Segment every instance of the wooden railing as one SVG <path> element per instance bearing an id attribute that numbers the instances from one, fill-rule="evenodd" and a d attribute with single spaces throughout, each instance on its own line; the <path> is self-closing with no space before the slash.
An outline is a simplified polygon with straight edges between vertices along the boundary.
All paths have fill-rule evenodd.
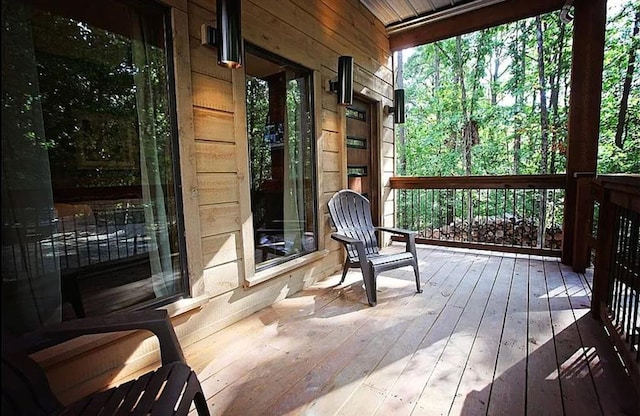
<path id="1" fill-rule="evenodd" d="M 566 175 L 532 175 L 526 176 L 417 177 L 394 177 L 390 179 L 392 189 L 396 190 L 397 226 L 418 231 L 416 242 L 421 243 L 556 256 L 560 256 L 566 180 Z"/>
<path id="2" fill-rule="evenodd" d="M 592 302 L 592 314 L 604 322 L 631 375 L 636 391 L 640 391 L 640 175 L 607 175 L 594 178 L 579 178 L 579 194 L 591 196 L 591 207 L 598 207 L 595 227 L 583 227 L 580 239 L 589 242 L 595 251 L 594 284 Z"/>

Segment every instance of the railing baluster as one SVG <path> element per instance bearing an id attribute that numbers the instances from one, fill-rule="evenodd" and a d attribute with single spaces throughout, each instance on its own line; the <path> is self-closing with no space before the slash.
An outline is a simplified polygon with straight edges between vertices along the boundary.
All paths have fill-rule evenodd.
<path id="1" fill-rule="evenodd" d="M 631 318 L 629 313 L 630 305 L 630 288 L 631 279 L 629 266 L 631 266 L 630 259 L 631 251 L 625 249 L 630 247 L 630 243 L 629 239 L 631 231 L 631 223 L 629 218 L 625 214 L 625 226 L 626 230 L 622 236 L 622 247 L 625 248 L 621 253 L 622 268 L 620 266 L 623 288 L 623 317 L 621 326 L 623 327 L 626 333 L 627 342 L 629 340 L 630 324 Z"/>
<path id="2" fill-rule="evenodd" d="M 639 320 L 640 310 L 640 233 L 640 213 L 630 213 L 630 218 L 632 223 L 632 227 L 630 239 L 630 250 L 631 257 L 629 265 L 629 278 L 632 296 L 632 307 L 630 325 L 629 333 L 632 346 L 636 351 L 636 361 L 640 363 L 640 324 Z M 634 269 L 636 274 L 634 277 Z"/>
<path id="3" fill-rule="evenodd" d="M 564 198 L 565 175 L 543 175 L 539 176 L 491 177 L 469 177 L 391 178 L 392 189 L 405 190 L 413 196 L 397 200 L 398 219 L 412 228 L 424 231 L 418 237 L 437 244 L 466 246 L 474 248 L 495 249 L 487 246 L 509 247 L 508 251 L 560 256 L 560 247 L 554 245 L 554 238 L 558 232 L 556 228 L 556 216 L 561 217 L 561 203 L 556 200 Z M 405 188 L 403 183 L 412 184 Z"/>

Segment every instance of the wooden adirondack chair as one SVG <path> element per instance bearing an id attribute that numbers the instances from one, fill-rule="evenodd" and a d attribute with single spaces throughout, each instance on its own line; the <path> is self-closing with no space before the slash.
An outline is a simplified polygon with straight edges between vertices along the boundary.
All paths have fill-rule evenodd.
<path id="1" fill-rule="evenodd" d="M 335 240 L 340 242 L 344 245 L 347 254 L 340 283 L 344 282 L 349 268 L 357 267 L 361 268 L 369 305 L 374 307 L 377 303 L 376 284 L 376 277 L 380 272 L 410 265 L 414 268 L 417 292 L 422 294 L 415 244 L 415 236 L 416 232 L 397 228 L 377 227 L 373 225 L 369 200 L 353 190 L 341 190 L 332 196 L 328 203 L 330 218 L 337 231 L 330 236 Z M 406 251 L 400 253 L 380 254 L 376 234 L 377 230 L 402 235 L 406 238 Z"/>
<path id="2" fill-rule="evenodd" d="M 166 311 L 162 310 L 146 310 L 66 321 L 24 336 L 15 336 L 2 328 L 2 415 L 23 415 L 27 416 L 50 415 L 187 415 L 193 402 L 199 415 L 209 415 L 206 401 L 196 374 L 186 363 L 179 343 Z M 157 336 L 160 344 L 162 364 L 157 370 L 151 371 L 136 379 L 104 391 L 90 395 L 66 407 L 55 396 L 41 367 L 27 355 L 39 350 L 82 335 L 123 331 L 136 329 L 149 330 Z"/>

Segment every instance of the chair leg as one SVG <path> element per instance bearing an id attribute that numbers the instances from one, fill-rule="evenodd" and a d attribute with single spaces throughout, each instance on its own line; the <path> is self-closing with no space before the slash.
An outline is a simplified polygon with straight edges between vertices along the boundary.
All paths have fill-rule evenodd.
<path id="1" fill-rule="evenodd" d="M 342 276 L 338 286 L 342 284 L 345 281 L 346 277 L 349 267 L 349 258 L 345 259 Z"/>
<path id="2" fill-rule="evenodd" d="M 369 264 L 361 265 L 365 287 L 368 300 L 368 304 L 373 307 L 377 305 L 376 280 L 375 272 Z"/>
<path id="3" fill-rule="evenodd" d="M 210 416 L 210 414 L 206 400 L 203 394 L 199 392 L 195 395 L 193 400 L 197 411 L 198 416 Z"/>
<path id="4" fill-rule="evenodd" d="M 413 266 L 414 270 L 416 283 L 417 293 L 422 293 L 423 291 L 421 288 L 420 277 L 419 273 L 419 269 L 417 261 L 416 261 Z"/>

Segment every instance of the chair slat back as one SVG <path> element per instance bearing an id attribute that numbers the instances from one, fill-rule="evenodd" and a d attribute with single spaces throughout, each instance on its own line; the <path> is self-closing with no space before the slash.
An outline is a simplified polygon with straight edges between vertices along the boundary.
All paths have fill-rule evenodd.
<path id="1" fill-rule="evenodd" d="M 338 233 L 364 242 L 366 254 L 378 254 L 378 244 L 371 215 L 370 203 L 368 199 L 356 192 L 351 190 L 340 190 L 329 200 L 328 205 L 330 217 Z M 347 251 L 350 261 L 356 262 L 359 259 L 355 248 L 349 247 Z"/>

